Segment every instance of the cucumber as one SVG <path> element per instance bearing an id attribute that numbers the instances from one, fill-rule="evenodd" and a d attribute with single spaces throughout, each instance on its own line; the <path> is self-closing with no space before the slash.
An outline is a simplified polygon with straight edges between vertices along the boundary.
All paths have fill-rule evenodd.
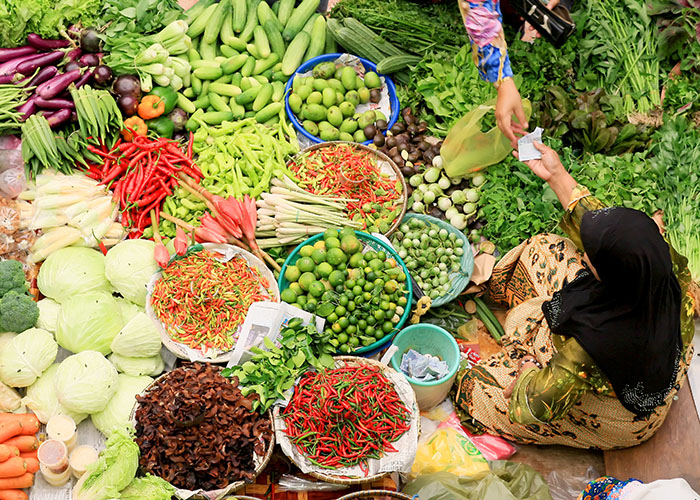
<path id="1" fill-rule="evenodd" d="M 182 90 L 182 94 L 189 99 L 193 99 L 196 95 L 191 85 L 190 85 L 188 86 Z"/>
<path id="2" fill-rule="evenodd" d="M 230 105 L 230 109 L 233 114 L 233 118 L 236 120 L 242 119 L 244 116 L 246 111 L 244 106 L 240 105 L 236 103 L 234 98 L 231 98 L 229 105 Z"/>
<path id="3" fill-rule="evenodd" d="M 194 106 L 198 109 L 205 109 L 210 106 L 210 100 L 208 94 L 204 95 L 203 93 L 203 95 L 199 97 L 200 98 L 193 102 Z"/>
<path id="4" fill-rule="evenodd" d="M 269 104 L 260 110 L 255 114 L 255 119 L 260 123 L 264 123 L 270 120 L 280 113 L 283 108 L 283 104 L 280 102 L 274 102 Z"/>
<path id="5" fill-rule="evenodd" d="M 197 130 L 200 126 L 200 120 L 204 113 L 204 109 L 197 109 L 189 118 L 186 124 L 186 130 L 193 132 Z"/>
<path id="6" fill-rule="evenodd" d="M 287 82 L 285 81 L 289 78 L 280 70 L 278 71 L 274 71 L 271 78 L 272 81 Z"/>
<path id="7" fill-rule="evenodd" d="M 279 21 L 265 0 L 258 4 L 257 11 L 258 22 L 262 27 L 267 21 L 272 21 L 280 32 L 285 28 Z"/>
<path id="8" fill-rule="evenodd" d="M 242 76 L 251 76 L 253 73 L 255 67 L 256 61 L 257 60 L 253 57 L 248 57 L 243 66 L 241 67 L 240 72 Z"/>
<path id="9" fill-rule="evenodd" d="M 279 81 L 273 81 L 272 84 L 273 89 L 272 100 L 274 102 L 281 102 L 284 97 L 284 90 L 285 86 L 283 82 Z"/>
<path id="10" fill-rule="evenodd" d="M 327 27 L 325 41 L 324 53 L 328 54 L 333 53 L 337 53 L 338 49 L 336 41 L 333 37 L 331 33 L 327 22 L 326 29 Z"/>
<path id="11" fill-rule="evenodd" d="M 229 121 L 233 119 L 233 114 L 230 110 L 228 111 L 218 111 L 208 112 L 204 113 L 201 117 L 202 121 L 210 125 L 218 125 L 225 121 Z"/>
<path id="12" fill-rule="evenodd" d="M 231 111 L 226 101 L 219 95 L 210 91 L 208 94 L 210 105 L 217 111 Z"/>
<path id="13" fill-rule="evenodd" d="M 280 31 L 276 28 L 275 24 L 271 21 L 266 21 L 263 27 L 267 36 L 271 50 L 273 53 L 277 54 L 281 61 L 282 57 L 283 58 L 286 47 Z"/>
<path id="14" fill-rule="evenodd" d="M 327 29 L 325 17 L 319 15 L 315 20 L 310 35 L 310 43 L 303 61 L 304 62 L 315 57 L 319 56 L 324 53 L 326 41 L 326 35 Z"/>
<path id="15" fill-rule="evenodd" d="M 318 17 L 322 17 L 320 14 L 316 13 L 309 17 L 309 18 L 302 29 L 302 30 L 310 35 L 312 34 L 312 29 L 316 20 Z"/>
<path id="16" fill-rule="evenodd" d="M 192 48 L 190 48 L 187 53 L 188 59 L 190 63 L 192 63 L 201 59 L 201 57 L 198 51 Z"/>
<path id="17" fill-rule="evenodd" d="M 235 33 L 240 33 L 243 29 L 246 23 L 247 17 L 247 9 L 246 0 L 233 0 L 233 11 L 232 26 Z"/>
<path id="18" fill-rule="evenodd" d="M 209 85 L 209 91 L 222 96 L 233 97 L 242 93 L 242 91 L 240 87 L 236 85 L 228 83 L 227 84 L 214 82 Z"/>
<path id="19" fill-rule="evenodd" d="M 215 10 L 219 7 L 219 3 L 215 3 L 206 8 L 188 27 L 187 34 L 190 38 L 195 38 L 202 34 L 212 18 Z"/>
<path id="20" fill-rule="evenodd" d="M 228 45 L 221 45 L 220 44 L 219 49 L 225 58 L 231 58 L 239 54 L 239 52 L 235 49 Z"/>
<path id="21" fill-rule="evenodd" d="M 202 81 L 195 76 L 193 75 L 191 78 L 191 87 L 196 95 L 199 96 L 202 92 Z"/>
<path id="22" fill-rule="evenodd" d="M 213 44 L 218 39 L 223 23 L 227 18 L 232 4 L 228 1 L 222 1 L 217 4 L 217 8 L 214 12 L 210 21 L 205 28 L 202 39 L 202 42 L 208 44 Z"/>
<path id="23" fill-rule="evenodd" d="M 214 43 L 215 44 L 207 44 L 202 40 L 200 43 L 199 52 L 202 58 L 203 59 L 214 60 L 217 56 L 217 48 L 218 44 Z"/>
<path id="24" fill-rule="evenodd" d="M 390 56 L 383 59 L 377 64 L 377 73 L 390 74 L 405 69 L 410 65 L 414 65 L 421 61 L 421 57 L 410 55 L 397 55 L 393 56 Z"/>
<path id="25" fill-rule="evenodd" d="M 268 83 L 264 85 L 256 97 L 253 103 L 252 107 L 253 111 L 259 111 L 265 107 L 270 101 L 274 90 L 272 84 Z"/>
<path id="26" fill-rule="evenodd" d="M 254 75 L 259 75 L 263 73 L 271 68 L 279 61 L 279 56 L 274 53 L 268 57 L 264 59 L 258 60 L 256 61 L 253 72 Z"/>
<path id="27" fill-rule="evenodd" d="M 247 43 L 242 41 L 241 39 L 237 37 L 233 37 L 228 40 L 228 42 L 227 46 L 232 48 L 237 51 L 241 52 L 245 50 L 246 50 Z"/>
<path id="28" fill-rule="evenodd" d="M 263 85 L 269 83 L 269 81 L 265 76 L 261 75 L 255 75 L 251 77 L 251 78 L 256 81 L 259 82 L 260 85 Z"/>
<path id="29" fill-rule="evenodd" d="M 189 114 L 194 113 L 197 109 L 193 102 L 189 99 L 182 93 L 178 93 L 178 97 L 177 104 L 182 110 Z"/>
<path id="30" fill-rule="evenodd" d="M 253 35 L 254 28 L 258 25 L 257 14 L 257 6 L 260 0 L 250 0 L 247 5 L 247 17 L 245 25 L 239 36 L 239 37 L 243 42 L 248 43 Z"/>
<path id="31" fill-rule="evenodd" d="M 310 36 L 301 30 L 294 38 L 286 50 L 282 63 L 282 72 L 287 76 L 291 76 L 301 63 L 307 48 L 310 42 Z"/>
<path id="32" fill-rule="evenodd" d="M 230 39 L 235 38 L 235 34 L 233 28 L 233 16 L 232 7 L 230 6 L 227 10 L 226 16 L 220 30 L 219 37 L 223 45 L 220 47 L 220 51 L 224 47 Z M 221 51 L 226 55 L 223 50 Z"/>
<path id="33" fill-rule="evenodd" d="M 282 25 L 286 25 L 293 11 L 295 4 L 295 0 L 279 0 L 279 10 L 277 16 L 279 21 Z"/>
<path id="34" fill-rule="evenodd" d="M 262 59 L 255 44 L 254 43 L 250 43 L 246 45 L 246 50 L 253 58 L 258 59 Z"/>
<path id="35" fill-rule="evenodd" d="M 273 13 L 277 16 L 279 11 L 280 3 L 279 1 L 274 1 L 271 6 L 271 9 Z"/>
<path id="36" fill-rule="evenodd" d="M 245 54 L 238 54 L 226 60 L 221 66 L 221 68 L 224 74 L 231 74 L 237 71 L 244 65 L 247 60 L 249 56 Z"/>
<path id="37" fill-rule="evenodd" d="M 194 4 L 191 8 L 187 9 L 185 13 L 188 25 L 191 25 L 202 12 L 206 10 L 215 0 L 200 0 Z"/>
<path id="38" fill-rule="evenodd" d="M 230 74 L 228 75 L 225 74 L 223 75 L 217 79 L 211 82 L 214 83 L 222 83 L 227 84 L 231 83 L 231 76 Z"/>
<path id="39" fill-rule="evenodd" d="M 215 68 L 207 67 L 201 67 L 193 70 L 193 75 L 202 80 L 215 80 L 219 78 L 224 74 L 220 67 L 213 67 Z"/>
<path id="40" fill-rule="evenodd" d="M 262 26 L 255 26 L 253 33 L 254 39 L 254 43 L 259 54 L 264 59 L 270 56 L 271 51 L 268 39 L 264 29 Z M 266 2 L 262 2 L 258 5 L 267 5 Z"/>
<path id="41" fill-rule="evenodd" d="M 297 34 L 301 31 L 308 20 L 318 8 L 321 0 L 303 0 L 294 10 L 285 25 L 285 28 L 283 34 L 284 39 L 288 41 L 294 40 Z"/>
<path id="42" fill-rule="evenodd" d="M 220 68 L 220 63 L 215 60 L 201 59 L 200 60 L 191 62 L 191 66 L 193 70 L 200 68 Z"/>
<path id="43" fill-rule="evenodd" d="M 246 105 L 252 103 L 257 97 L 258 93 L 262 90 L 263 86 L 258 86 L 256 87 L 252 87 L 235 97 L 235 102 L 240 105 Z"/>

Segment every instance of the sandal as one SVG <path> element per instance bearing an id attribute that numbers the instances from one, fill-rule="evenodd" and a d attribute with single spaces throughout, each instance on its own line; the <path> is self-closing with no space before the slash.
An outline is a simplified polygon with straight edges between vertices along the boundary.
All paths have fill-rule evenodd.
<path id="1" fill-rule="evenodd" d="M 568 38 L 575 30 L 576 26 L 571 17 L 569 11 L 564 7 L 558 4 L 552 11 L 538 0 L 517 0 L 510 3 L 512 7 L 542 35 L 551 43 L 558 48 L 562 46 Z"/>

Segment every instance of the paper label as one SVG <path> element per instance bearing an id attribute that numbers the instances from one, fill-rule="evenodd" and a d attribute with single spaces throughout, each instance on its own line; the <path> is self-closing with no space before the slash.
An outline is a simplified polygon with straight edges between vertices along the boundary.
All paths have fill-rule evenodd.
<path id="1" fill-rule="evenodd" d="M 542 135 L 543 129 L 537 126 L 536 129 L 531 133 L 524 136 L 518 140 L 518 153 L 520 161 L 525 161 L 537 159 L 541 159 L 541 154 L 533 145 L 534 142 L 542 143 Z"/>

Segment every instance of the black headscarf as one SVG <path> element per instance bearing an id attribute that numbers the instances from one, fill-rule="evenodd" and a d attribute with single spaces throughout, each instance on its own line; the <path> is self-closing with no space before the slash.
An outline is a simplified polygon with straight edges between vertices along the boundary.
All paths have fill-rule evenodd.
<path id="1" fill-rule="evenodd" d="M 600 282 L 589 272 L 584 273 L 554 294 L 552 300 L 543 305 L 543 311 L 552 331 L 558 334 L 575 338 L 609 379 L 621 403 L 630 411 L 642 415 L 648 414 L 663 401 L 675 383 L 682 343 L 680 329 L 681 289 L 673 273 L 669 248 L 653 220 L 643 213 L 632 209 L 614 207 L 585 213 L 581 222 L 581 240 L 589 258 L 600 278 Z"/>

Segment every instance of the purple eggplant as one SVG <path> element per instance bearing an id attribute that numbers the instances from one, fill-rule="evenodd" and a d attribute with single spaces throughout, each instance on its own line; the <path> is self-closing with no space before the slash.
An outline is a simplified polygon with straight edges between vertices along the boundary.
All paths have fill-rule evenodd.
<path id="1" fill-rule="evenodd" d="M 70 119 L 72 111 L 69 109 L 62 109 L 50 114 L 50 116 L 45 116 L 48 122 L 50 127 L 53 128 L 60 125 Z"/>
<path id="2" fill-rule="evenodd" d="M 5 84 L 16 83 L 17 80 L 20 75 L 16 73 L 12 74 L 4 75 L 0 76 L 0 84 Z"/>
<path id="3" fill-rule="evenodd" d="M 52 78 L 57 75 L 58 71 L 57 66 L 48 66 L 41 69 L 34 77 L 29 83 L 28 86 L 36 86 Z"/>
<path id="4" fill-rule="evenodd" d="M 15 73 L 19 64 L 30 61 L 34 59 L 39 58 L 44 56 L 44 54 L 31 54 L 23 56 L 12 59 L 0 64 L 0 75 L 5 75 Z"/>
<path id="5" fill-rule="evenodd" d="M 73 82 L 81 77 L 81 70 L 74 70 L 56 76 L 50 80 L 47 81 L 38 86 L 35 91 L 35 95 L 47 100 L 54 98 L 56 96 L 62 92 Z"/>
<path id="6" fill-rule="evenodd" d="M 27 75 L 34 73 L 38 69 L 44 66 L 56 64 L 64 57 L 64 51 L 56 51 L 54 52 L 43 54 L 39 57 L 20 63 L 17 67 L 17 72 Z"/>
<path id="7" fill-rule="evenodd" d="M 31 46 L 35 47 L 40 50 L 47 51 L 67 47 L 71 44 L 68 40 L 44 39 L 40 36 L 34 33 L 32 33 L 27 36 L 27 41 Z"/>
<path id="8" fill-rule="evenodd" d="M 0 48 L 0 62 L 4 62 L 20 57 L 35 54 L 38 50 L 34 47 L 28 45 L 20 47 L 12 48 Z"/>
<path id="9" fill-rule="evenodd" d="M 75 83 L 75 87 L 78 88 L 82 87 L 84 85 L 89 82 L 92 78 L 94 73 L 94 69 L 90 69 L 84 73 Z"/>
<path id="10" fill-rule="evenodd" d="M 26 119 L 37 111 L 37 107 L 35 102 L 38 97 L 35 93 L 22 105 L 15 110 L 21 115 L 20 121 L 25 121 Z"/>
<path id="11" fill-rule="evenodd" d="M 96 66 L 100 64 L 100 57 L 96 54 L 88 53 L 82 55 L 79 60 L 79 63 L 84 66 Z"/>
<path id="12" fill-rule="evenodd" d="M 75 48 L 66 53 L 65 58 L 66 61 L 69 62 L 77 61 L 79 59 L 82 54 L 82 50 L 79 48 Z"/>
<path id="13" fill-rule="evenodd" d="M 63 109 L 74 109 L 74 104 L 71 100 L 56 98 L 48 100 L 44 99 L 40 97 L 35 98 L 35 103 L 39 108 L 46 109 L 54 109 L 58 110 Z"/>

